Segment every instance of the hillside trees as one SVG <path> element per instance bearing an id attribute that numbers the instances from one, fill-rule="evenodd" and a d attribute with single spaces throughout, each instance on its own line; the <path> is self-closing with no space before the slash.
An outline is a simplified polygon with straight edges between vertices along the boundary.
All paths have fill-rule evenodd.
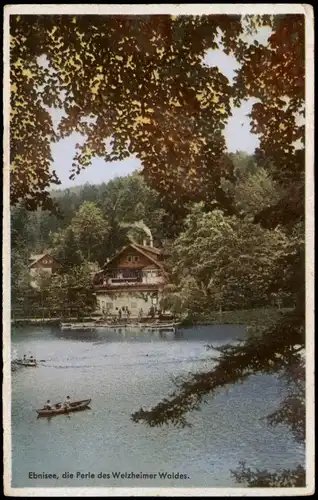
<path id="1" fill-rule="evenodd" d="M 106 221 L 101 210 L 94 202 L 87 201 L 83 203 L 75 214 L 69 226 L 61 232 L 55 235 L 54 252 L 57 258 L 67 267 L 81 264 L 83 261 L 104 263 L 104 248 L 106 245 L 109 234 L 109 225 L 107 219 Z"/>

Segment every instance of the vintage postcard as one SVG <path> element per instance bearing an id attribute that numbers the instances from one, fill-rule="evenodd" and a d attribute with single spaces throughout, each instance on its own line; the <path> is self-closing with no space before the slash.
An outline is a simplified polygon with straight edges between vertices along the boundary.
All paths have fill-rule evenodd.
<path id="1" fill-rule="evenodd" d="M 29 5 L 6 5 L 4 24 L 3 358 L 4 486 L 6 496 L 298 496 L 314 494 L 314 166 L 313 8 L 307 4 L 147 5 Z"/>

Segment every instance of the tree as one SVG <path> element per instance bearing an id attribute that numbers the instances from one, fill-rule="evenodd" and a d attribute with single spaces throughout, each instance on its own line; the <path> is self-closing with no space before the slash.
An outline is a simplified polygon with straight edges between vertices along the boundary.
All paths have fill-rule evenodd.
<path id="1" fill-rule="evenodd" d="M 92 202 L 84 202 L 79 209 L 75 216 L 72 220 L 71 225 L 75 240 L 86 261 L 99 261 L 101 264 L 104 263 L 104 248 L 109 232 L 109 226 L 107 220 L 104 219 L 101 209 L 99 209 L 97 205 Z"/>
<path id="2" fill-rule="evenodd" d="M 10 213 L 11 225 L 10 229 L 11 237 L 11 246 L 12 250 L 15 249 L 21 248 L 21 245 L 26 246 L 27 235 L 27 231 L 29 219 L 29 215 L 26 211 L 22 203 L 12 208 Z"/>
<path id="3" fill-rule="evenodd" d="M 253 106 L 251 113 L 251 130 L 260 137 L 260 145 L 256 152 L 256 159 L 269 166 L 272 175 L 287 191 L 278 202 L 266 208 L 258 214 L 258 220 L 262 219 L 264 223 L 275 225 L 280 222 L 290 225 L 304 218 L 305 142 L 305 130 L 304 121 L 300 119 L 305 116 L 305 31 L 304 27 L 305 17 L 301 15 L 283 15 L 274 17 L 272 27 L 273 31 L 267 46 L 260 45 L 255 42 L 238 54 L 242 67 L 235 80 L 236 104 L 240 103 L 247 95 L 258 100 Z M 268 19 L 260 18 L 256 21 L 262 25 L 267 23 Z M 275 78 L 272 77 L 275 70 Z"/>
<path id="4" fill-rule="evenodd" d="M 13 203 L 24 197 L 29 208 L 52 205 L 47 188 L 50 183 L 59 183 L 56 173 L 50 171 L 51 152 L 49 143 L 77 131 L 87 136 L 84 145 L 78 146 L 72 169 L 72 176 L 89 165 L 92 155 L 102 156 L 108 162 L 134 155 L 142 161 L 144 179 L 175 207 L 178 200 L 181 208 L 186 201 L 202 199 L 211 204 L 231 205 L 220 185 L 221 176 L 231 175 L 231 166 L 224 160 L 225 140 L 222 134 L 229 115 L 232 90 L 227 79 L 216 67 L 210 68 L 201 64 L 207 50 L 218 48 L 217 37 L 219 28 L 222 32 L 222 42 L 228 51 L 241 43 L 236 39 L 243 31 L 240 16 L 33 16 L 11 16 L 10 25 L 11 43 L 10 47 L 11 107 L 11 198 Z M 55 133 L 47 107 L 63 107 L 66 114 Z M 46 57 L 48 67 L 41 65 L 41 55 Z M 106 138 L 111 140 L 110 149 Z"/>
<path id="5" fill-rule="evenodd" d="M 165 218 L 167 214 L 163 207 L 157 192 L 149 188 L 141 176 L 136 172 L 126 177 L 119 177 L 112 180 L 100 188 L 98 196 L 98 204 L 101 208 L 105 218 L 109 221 L 110 228 L 105 257 L 109 257 L 129 242 L 127 227 L 141 220 L 143 220 L 150 229 L 155 241 L 161 245 L 169 231 L 169 227 L 165 224 Z M 139 230 L 138 234 L 142 241 L 146 235 L 142 235 Z"/>
<path id="6" fill-rule="evenodd" d="M 64 230 L 54 235 L 53 244 L 53 253 L 57 260 L 62 264 L 62 268 L 66 270 L 70 269 L 83 263 L 84 259 L 83 255 L 80 249 L 72 227 L 70 226 Z"/>
<path id="7" fill-rule="evenodd" d="M 278 202 L 287 192 L 281 184 L 274 180 L 271 174 L 271 168 L 268 162 L 266 166 L 261 162 L 257 163 L 255 157 L 241 152 L 229 155 L 234 163 L 234 176 L 232 180 L 226 180 L 222 181 L 222 186 L 224 190 L 233 201 L 236 213 L 243 217 L 248 217 L 252 220 L 262 210 L 272 206 Z"/>
<path id="8" fill-rule="evenodd" d="M 194 206 L 185 221 L 185 229 L 174 242 L 171 249 L 171 254 L 168 264 L 171 279 L 179 291 L 185 310 L 192 314 L 199 314 L 224 307 L 228 309 L 262 307 L 270 304 L 273 287 L 272 281 L 273 269 L 280 267 L 276 264 L 289 252 L 290 247 L 294 248 L 294 241 L 289 241 L 288 236 L 278 229 L 274 231 L 265 229 L 259 225 L 247 220 L 243 220 L 235 216 L 226 216 L 220 211 L 204 212 L 203 203 Z M 282 291 L 275 280 L 275 292 L 279 295 Z"/>
<path id="9" fill-rule="evenodd" d="M 19 248 L 13 247 L 11 253 L 11 298 L 13 307 L 20 307 L 28 296 L 31 289 L 31 283 L 30 274 L 28 266 L 28 253 L 26 248 L 21 245 Z"/>
<path id="10" fill-rule="evenodd" d="M 52 310 L 56 310 L 60 312 L 65 312 L 68 310 L 75 310 L 79 316 L 83 316 L 88 313 L 92 312 L 95 308 L 95 298 L 90 269 L 87 263 L 84 263 L 79 266 L 74 266 L 66 272 L 62 274 L 52 276 L 44 289 L 46 293 L 46 300 Z"/>

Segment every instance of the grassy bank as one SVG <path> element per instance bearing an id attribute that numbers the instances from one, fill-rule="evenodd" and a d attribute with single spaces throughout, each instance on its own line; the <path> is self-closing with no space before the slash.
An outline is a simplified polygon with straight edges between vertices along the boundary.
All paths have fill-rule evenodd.
<path id="1" fill-rule="evenodd" d="M 266 323 L 276 322 L 283 314 L 290 309 L 266 308 L 259 308 L 257 309 L 248 309 L 242 310 L 224 311 L 221 313 L 217 311 L 212 311 L 206 314 L 186 318 L 182 323 L 182 327 L 187 327 L 199 325 L 216 325 L 220 324 L 243 325 L 263 325 Z"/>

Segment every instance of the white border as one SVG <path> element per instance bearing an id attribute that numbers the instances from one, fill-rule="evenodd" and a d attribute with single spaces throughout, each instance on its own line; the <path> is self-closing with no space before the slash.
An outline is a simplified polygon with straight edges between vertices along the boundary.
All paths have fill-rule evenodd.
<path id="1" fill-rule="evenodd" d="M 49 5 L 28 4 L 4 6 L 4 147 L 3 190 L 3 336 L 3 376 L 4 462 L 4 490 L 6 496 L 97 496 L 251 496 L 306 496 L 314 493 L 314 424 L 315 420 L 314 403 L 314 93 L 313 89 L 314 73 L 314 22 L 313 7 L 308 4 L 225 4 L 189 4 L 167 5 L 163 4 L 143 5 L 97 5 L 93 4 L 75 5 Z M 11 453 L 11 391 L 10 292 L 10 212 L 9 189 L 9 106 L 10 98 L 9 75 L 9 14 L 36 14 L 132 14 L 172 14 L 176 15 L 229 14 L 270 14 L 297 13 L 305 15 L 306 43 L 306 196 L 305 204 L 306 210 L 306 380 L 307 393 L 306 400 L 307 411 L 306 468 L 308 483 L 305 488 L 119 488 L 94 488 L 90 487 L 78 488 L 11 488 Z"/>
<path id="2" fill-rule="evenodd" d="M 5 7 L 5 11 L 14 14 L 65 14 L 109 15 L 113 14 L 150 15 L 162 14 L 185 15 L 224 14 L 236 14 L 240 15 L 249 14 L 273 14 L 295 13 L 309 15 L 311 10 L 313 19 L 312 5 L 306 4 L 265 4 L 261 5 L 257 4 L 188 4 L 140 4 L 132 5 L 120 4 L 106 5 L 88 4 L 76 5 L 72 4 L 52 5 L 27 4 L 25 5 L 11 5 Z"/>

